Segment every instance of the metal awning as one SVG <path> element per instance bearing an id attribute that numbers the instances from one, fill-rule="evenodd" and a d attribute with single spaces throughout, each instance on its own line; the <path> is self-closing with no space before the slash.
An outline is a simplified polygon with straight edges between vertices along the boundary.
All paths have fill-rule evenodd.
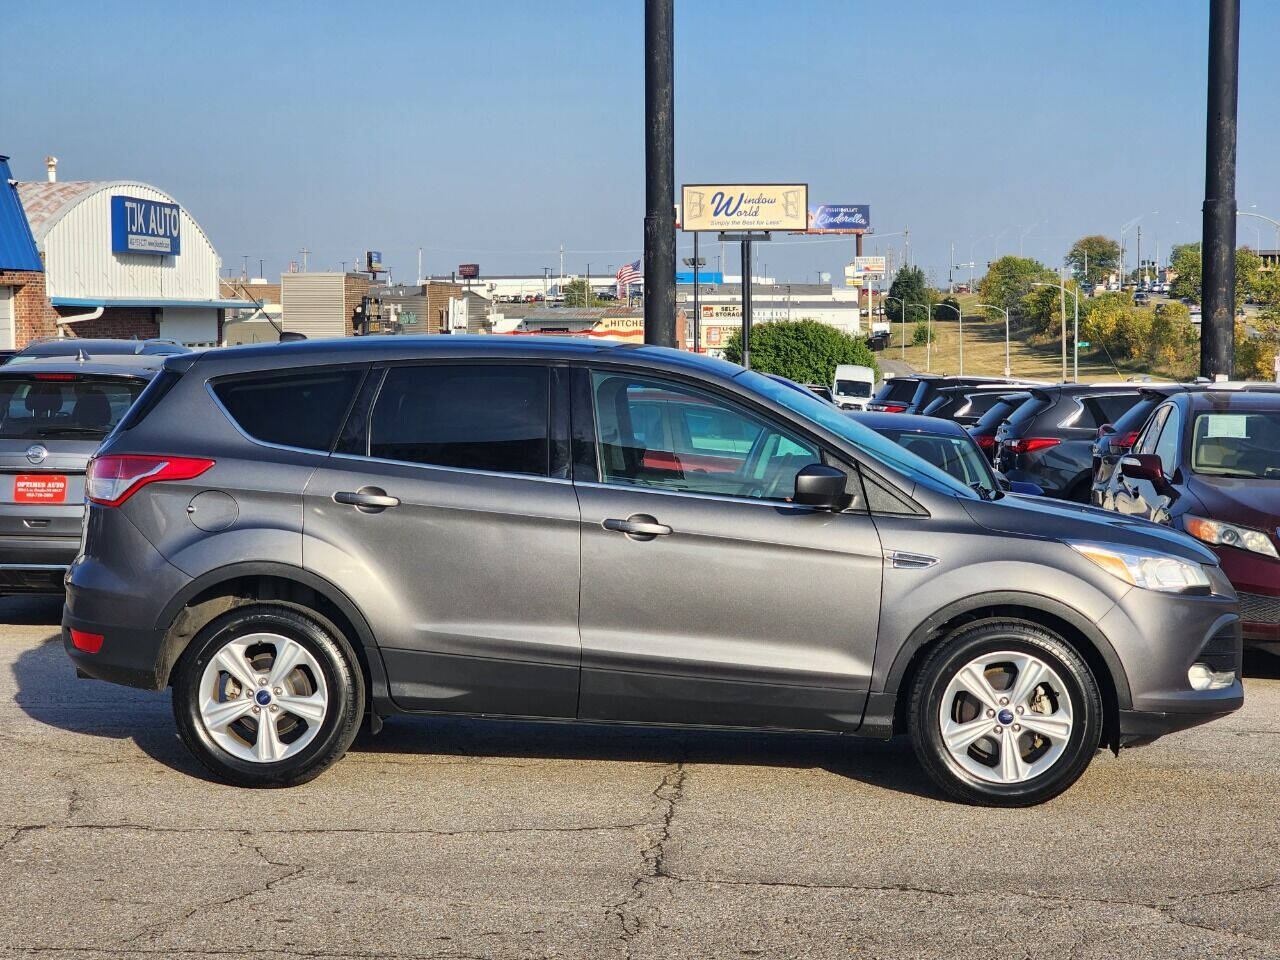
<path id="1" fill-rule="evenodd" d="M 56 307 L 69 307 L 94 309 L 99 307 L 106 308 L 118 307 L 212 309 L 244 309 L 257 307 L 257 302 L 252 300 L 212 299 L 141 299 L 52 297 L 49 302 Z"/>
<path id="2" fill-rule="evenodd" d="M 40 257 L 24 210 L 12 181 L 7 157 L 0 155 L 0 270 L 43 272 L 44 267 Z"/>

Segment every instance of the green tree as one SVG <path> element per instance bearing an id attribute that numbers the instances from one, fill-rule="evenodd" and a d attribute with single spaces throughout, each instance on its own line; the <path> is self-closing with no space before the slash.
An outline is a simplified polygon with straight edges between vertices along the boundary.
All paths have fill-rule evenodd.
<path id="1" fill-rule="evenodd" d="M 1198 242 L 1173 246 L 1169 267 L 1177 274 L 1170 290 L 1175 297 L 1188 298 L 1197 303 L 1202 301 L 1202 276 L 1203 270 L 1201 246 Z M 1236 250 L 1236 279 L 1235 304 L 1237 308 L 1253 296 L 1264 284 L 1260 273 L 1261 259 L 1257 253 L 1247 246 Z"/>
<path id="2" fill-rule="evenodd" d="M 765 373 L 778 374 L 799 383 L 832 384 L 837 364 L 861 364 L 878 371 L 876 359 L 864 339 L 847 334 L 827 324 L 813 320 L 765 322 L 753 325 L 750 340 L 752 369 Z M 734 331 L 725 347 L 725 358 L 734 363 L 742 363 L 741 331 Z"/>
<path id="3" fill-rule="evenodd" d="M 1022 299 L 1035 289 L 1031 284 L 1036 281 L 1055 282 L 1057 278 L 1050 269 L 1036 260 L 1009 255 L 992 262 L 979 285 L 979 292 L 982 302 L 999 306 L 1018 316 L 1025 316 Z"/>
<path id="4" fill-rule="evenodd" d="M 587 282 L 584 277 L 567 282 L 563 288 L 564 296 L 564 307 L 596 307 L 609 305 L 587 289 Z"/>
<path id="5" fill-rule="evenodd" d="M 1071 293 L 1075 290 L 1080 297 L 1080 305 L 1082 313 L 1087 309 L 1087 302 L 1079 286 L 1073 281 L 1067 281 L 1065 297 L 1057 282 L 1050 286 L 1033 286 L 1027 294 L 1022 298 L 1019 311 L 1021 315 L 1030 321 L 1035 332 L 1044 335 L 1052 334 L 1056 336 L 1061 334 L 1062 314 L 1062 303 L 1065 299 L 1067 320 L 1069 324 L 1073 321 L 1075 309 L 1075 298 Z"/>
<path id="6" fill-rule="evenodd" d="M 1117 242 L 1101 235 L 1088 235 L 1077 240 L 1064 259 L 1064 263 L 1072 269 L 1077 279 L 1090 290 L 1104 279 L 1106 275 L 1116 270 L 1119 266 L 1120 248 Z"/>
<path id="7" fill-rule="evenodd" d="M 897 273 L 890 287 L 888 295 L 884 302 L 887 316 L 891 322 L 898 323 L 903 322 L 903 304 L 918 304 L 931 305 L 934 301 L 922 270 L 917 267 L 903 267 Z M 917 307 L 907 307 L 907 318 L 921 317 L 924 312 Z"/>
<path id="8" fill-rule="evenodd" d="M 933 308 L 934 321 L 958 321 L 961 308 L 960 301 L 953 296 L 947 296 L 940 300 Z"/>

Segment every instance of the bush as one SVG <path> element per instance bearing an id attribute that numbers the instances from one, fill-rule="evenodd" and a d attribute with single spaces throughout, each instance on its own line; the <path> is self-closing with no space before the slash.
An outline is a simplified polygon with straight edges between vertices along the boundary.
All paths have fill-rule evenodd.
<path id="1" fill-rule="evenodd" d="M 929 325 L 924 321 L 917 321 L 913 327 L 912 341 L 914 345 L 924 345 L 928 343 L 929 339 Z"/>
<path id="2" fill-rule="evenodd" d="M 845 333 L 827 324 L 811 320 L 789 322 L 785 321 L 759 323 L 752 326 L 750 345 L 751 369 L 761 372 L 780 375 L 799 383 L 832 384 L 837 364 L 858 364 L 870 367 L 878 372 L 878 365 L 874 355 L 863 339 Z M 741 363 L 741 332 L 735 330 L 725 347 L 725 358 L 731 362 Z"/>

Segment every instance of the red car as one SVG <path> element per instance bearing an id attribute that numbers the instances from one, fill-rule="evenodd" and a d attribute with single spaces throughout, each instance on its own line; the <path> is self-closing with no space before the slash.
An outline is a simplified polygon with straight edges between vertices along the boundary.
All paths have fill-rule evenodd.
<path id="1" fill-rule="evenodd" d="M 1242 609 L 1244 640 L 1280 655 L 1280 394 L 1209 389 L 1175 394 L 1156 407 L 1127 456 L 1122 457 L 1103 494 L 1104 508 L 1174 526 L 1207 544 L 1219 556 L 1223 570 L 1238 593 Z"/>

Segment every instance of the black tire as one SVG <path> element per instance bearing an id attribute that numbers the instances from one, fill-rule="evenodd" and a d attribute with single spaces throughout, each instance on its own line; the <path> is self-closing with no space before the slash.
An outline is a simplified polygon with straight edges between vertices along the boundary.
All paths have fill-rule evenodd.
<path id="1" fill-rule="evenodd" d="M 172 677 L 174 714 L 180 738 L 193 755 L 217 778 L 233 785 L 258 788 L 295 786 L 313 780 L 346 752 L 358 732 L 365 708 L 364 678 L 347 638 L 328 620 L 307 608 L 268 602 L 235 608 L 209 622 L 194 638 L 176 664 Z M 200 683 L 206 667 L 226 643 L 252 633 L 275 633 L 299 643 L 318 661 L 328 693 L 327 711 L 314 738 L 295 754 L 275 762 L 258 762 L 241 759 L 221 747 L 211 735 L 200 715 Z"/>
<path id="2" fill-rule="evenodd" d="M 1080 654 L 1053 632 L 1025 620 L 993 619 L 966 624 L 936 646 L 921 665 L 910 692 L 908 727 L 913 748 L 926 773 L 945 793 L 958 800 L 976 805 L 1011 807 L 1038 805 L 1066 790 L 1084 773 L 1099 745 L 1103 727 L 1103 704 L 1097 680 Z M 939 715 L 948 684 L 963 667 L 978 657 L 999 651 L 1027 653 L 1043 661 L 1058 674 L 1070 699 L 1074 722 L 1064 750 L 1048 769 L 1026 781 L 1008 784 L 993 783 L 973 775 L 955 759 L 944 743 Z"/>

